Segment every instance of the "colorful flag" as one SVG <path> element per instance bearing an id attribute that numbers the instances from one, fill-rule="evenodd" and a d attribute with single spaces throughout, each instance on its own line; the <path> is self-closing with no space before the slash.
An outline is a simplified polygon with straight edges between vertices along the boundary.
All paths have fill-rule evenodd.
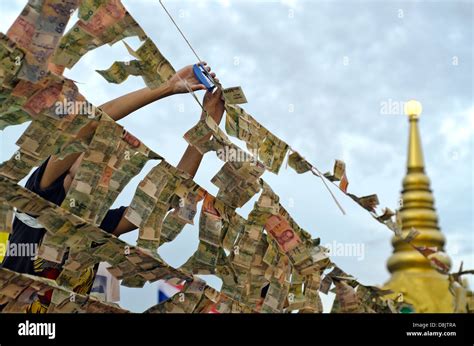
<path id="1" fill-rule="evenodd" d="M 167 300 L 183 289 L 183 284 L 174 284 L 169 281 L 163 280 L 159 280 L 158 282 L 157 280 L 158 285 L 157 292 L 157 302 L 160 303 Z"/>

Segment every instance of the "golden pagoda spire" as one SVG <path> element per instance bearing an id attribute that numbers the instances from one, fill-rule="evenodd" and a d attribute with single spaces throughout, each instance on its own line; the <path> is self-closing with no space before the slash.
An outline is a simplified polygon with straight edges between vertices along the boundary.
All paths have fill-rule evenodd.
<path id="1" fill-rule="evenodd" d="M 411 244 L 418 246 L 435 247 L 440 251 L 444 251 L 445 238 L 440 230 L 429 179 L 425 172 L 424 160 L 418 123 L 422 108 L 418 101 L 410 100 L 405 105 L 405 111 L 409 118 L 409 136 L 407 166 L 407 173 L 403 180 L 400 214 L 404 238 L 413 227 L 420 233 Z M 429 261 L 411 246 L 398 237 L 392 237 L 392 243 L 394 250 L 387 263 L 387 267 L 392 276 L 384 286 L 398 293 L 403 293 L 404 301 L 413 307 L 414 312 L 453 312 L 453 298 L 448 289 L 449 283 L 446 275 L 441 274 L 430 265 Z M 450 267 L 451 263 L 447 256 L 441 256 L 441 260 Z"/>

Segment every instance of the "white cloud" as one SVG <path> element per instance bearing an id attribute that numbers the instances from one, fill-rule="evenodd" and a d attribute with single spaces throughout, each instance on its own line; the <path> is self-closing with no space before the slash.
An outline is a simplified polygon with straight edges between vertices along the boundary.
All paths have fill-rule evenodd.
<path id="1" fill-rule="evenodd" d="M 445 155 L 449 155 L 450 158 L 463 159 L 472 154 L 472 147 L 474 136 L 474 107 L 457 113 L 453 113 L 449 114 L 441 121 L 440 134 L 443 138 L 445 145 L 443 151 Z"/>

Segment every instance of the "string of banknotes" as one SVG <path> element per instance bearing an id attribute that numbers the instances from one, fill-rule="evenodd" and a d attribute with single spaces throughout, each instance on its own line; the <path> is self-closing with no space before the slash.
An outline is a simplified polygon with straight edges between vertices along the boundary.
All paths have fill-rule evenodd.
<path id="1" fill-rule="evenodd" d="M 389 292 L 361 284 L 331 261 L 327 250 L 295 221 L 280 203 L 278 196 L 262 178 L 265 169 L 277 174 L 289 151 L 288 164 L 298 173 L 310 172 L 332 182 L 340 181 L 339 188 L 346 193 L 348 182 L 343 161 L 336 161 L 334 171 L 323 175 L 287 144 L 267 130 L 237 104 L 247 101 L 240 87 L 223 89 L 226 112 L 226 133 L 207 115 L 184 135 L 185 140 L 203 154 L 213 151 L 225 164 L 210 181 L 219 188 L 215 197 L 194 182 L 187 174 L 174 167 L 99 109 L 92 106 L 79 92 L 74 82 L 53 72 L 72 67 L 87 53 L 105 44 L 113 44 L 131 36 L 137 37 L 144 43 L 135 51 L 126 44 L 126 49 L 136 60 L 113 63 L 109 69 L 99 72 L 108 82 L 121 83 L 130 75 L 141 76 L 148 87 L 156 88 L 176 74 L 173 67 L 118 0 L 29 1 L 6 35 L 0 34 L 0 128 L 32 121 L 17 142 L 19 149 L 11 158 L 0 165 L 0 186 L 4 192 L 0 197 L 0 225 L 4 231 L 10 231 L 14 208 L 35 217 L 47 231 L 37 256 L 52 262 L 65 264 L 56 282 L 67 290 L 73 291 L 82 272 L 102 261 L 110 263 L 109 271 L 126 286 L 137 287 L 160 279 L 186 281 L 183 291 L 170 300 L 151 308 L 149 312 L 323 312 L 319 293 L 335 292 L 334 312 L 396 312 L 403 299 L 392 300 L 386 297 Z M 52 154 L 60 157 L 79 152 L 86 153 L 63 203 L 58 208 L 17 183 Z M 139 184 L 125 217 L 140 229 L 136 248 L 97 228 L 122 190 L 142 169 L 149 160 L 160 160 Z M 182 267 L 175 269 L 166 264 L 156 252 L 160 246 L 175 239 L 187 224 L 192 224 L 201 201 L 198 249 Z M 380 217 L 374 213 L 378 200 L 376 195 L 361 197 L 347 194 L 398 235 L 403 235 L 389 208 Z M 214 274 L 223 281 L 221 292 L 214 291 L 194 274 Z M 246 220 L 235 211 L 257 194 L 261 194 Z M 22 304 L 11 303 L 12 310 L 24 311 L 37 294 L 22 297 Z M 245 141 L 253 156 L 231 142 L 227 134 Z M 63 31 L 72 14 L 78 8 L 79 19 L 64 36 Z M 91 136 L 79 140 L 77 135 L 85 127 L 94 128 Z M 17 277 L 4 274 L 0 287 L 8 287 Z M 421 249 L 428 259 L 435 257 L 429 250 Z M 408 241 L 415 239 L 415 231 L 404 238 Z M 84 311 L 84 304 L 68 308 Z M 58 112 L 58 104 L 66 106 Z M 70 104 L 85 106 L 77 109 Z M 235 157 L 223 153 L 233 152 Z"/>
<path id="2" fill-rule="evenodd" d="M 269 171 L 277 174 L 287 155 L 287 164 L 299 174 L 310 172 L 319 177 L 343 214 L 345 211 L 325 182 L 325 178 L 360 206 L 369 212 L 374 219 L 388 227 L 398 237 L 404 238 L 412 247 L 429 260 L 433 267 L 443 273 L 447 272 L 448 268 L 433 255 L 438 253 L 438 248 L 418 246 L 411 243 L 415 238 L 416 230 L 410 230 L 407 234 L 403 235 L 401 224 L 400 214 L 394 212 L 388 208 L 383 209 L 381 215 L 376 214 L 376 208 L 379 204 L 378 196 L 374 194 L 360 197 L 347 192 L 349 181 L 346 174 L 346 164 L 340 160 L 335 160 L 333 172 L 322 173 L 317 167 L 310 163 L 289 145 L 270 132 L 243 109 L 238 105 L 248 102 L 241 87 L 235 87 L 223 89 L 221 84 L 208 74 L 208 78 L 214 82 L 215 86 L 222 89 L 226 113 L 226 133 L 245 142 L 249 150 L 256 151 L 259 159 Z M 160 0 L 160 4 L 199 62 L 202 60 L 192 45 L 162 1 Z M 191 92 L 198 104 L 203 108 L 196 96 Z"/>
<path id="3" fill-rule="evenodd" d="M 369 212 L 374 219 L 384 224 L 399 235 L 400 230 L 395 228 L 396 224 L 392 218 L 393 214 L 387 207 L 381 215 L 377 215 L 375 208 L 380 204 L 376 194 L 360 197 L 347 192 L 349 182 L 346 174 L 345 163 L 339 159 L 335 161 L 333 173 L 328 172 L 324 174 L 314 165 L 309 162 L 289 145 L 268 130 L 238 105 L 248 102 L 241 87 L 234 87 L 223 89 L 222 84 L 214 79 L 211 75 L 207 74 L 208 78 L 212 80 L 215 86 L 222 89 L 226 112 L 226 131 L 229 135 L 237 138 L 245 142 L 248 149 L 256 150 L 261 161 L 270 172 L 277 174 L 285 159 L 288 155 L 287 164 L 299 174 L 310 172 L 314 175 L 319 177 L 342 213 L 345 214 L 344 209 L 326 183 L 325 178 L 360 206 Z M 197 59 L 198 63 L 202 60 L 165 5 L 163 0 L 159 0 L 160 4 Z M 192 94 L 199 104 L 199 100 Z"/>
<path id="4" fill-rule="evenodd" d="M 47 292 L 52 292 L 51 304 L 49 305 L 48 312 L 53 313 L 122 313 L 129 312 L 114 304 L 109 304 L 90 296 L 78 294 L 59 285 L 53 280 L 26 274 L 19 274 L 4 268 L 0 268 L 0 305 L 5 305 L 2 311 L 4 313 L 19 313 L 26 312 L 35 313 L 36 303 L 38 297 L 43 295 Z"/>

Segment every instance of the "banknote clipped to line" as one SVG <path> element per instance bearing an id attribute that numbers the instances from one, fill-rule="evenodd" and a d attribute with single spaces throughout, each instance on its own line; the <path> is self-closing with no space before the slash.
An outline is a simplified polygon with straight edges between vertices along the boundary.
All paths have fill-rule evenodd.
<path id="1" fill-rule="evenodd" d="M 67 146 L 82 127 L 89 123 L 96 121 L 93 107 L 85 107 L 87 113 L 81 113 L 83 110 L 69 109 L 66 104 L 87 103 L 85 99 L 78 91 L 74 83 L 70 80 L 49 73 L 38 84 L 27 80 L 17 80 L 11 85 L 11 89 L 6 89 L 3 95 L 6 97 L 8 106 L 0 113 L 0 119 L 10 119 L 4 122 L 5 125 L 13 125 L 33 119 L 33 121 L 16 143 L 21 148 L 13 155 L 11 159 L 1 164 L 0 169 L 0 174 L 18 181 L 26 176 L 33 166 L 37 166 L 49 156 L 55 154 L 59 154 L 66 146 L 68 152 L 84 151 L 84 147 L 76 147 Z M 5 42 L 11 48 L 9 54 L 16 54 L 16 45 L 11 41 L 6 41 L 2 35 L 2 47 Z M 21 119 L 9 117 L 13 109 L 16 114 L 24 114 Z"/>
<path id="2" fill-rule="evenodd" d="M 258 159 L 262 162 L 269 171 L 277 174 L 284 160 L 289 149 L 288 145 L 270 132 L 256 121 L 252 116 L 243 110 L 240 106 L 226 103 L 226 130 L 228 134 L 246 142 L 248 150 L 257 151 L 258 155 Z"/>
<path id="3" fill-rule="evenodd" d="M 19 81 L 16 77 L 24 62 L 24 51 L 19 48 L 16 43 L 0 32 L 0 131 L 9 126 L 21 124 L 32 119 L 29 114 L 22 110 L 17 98 L 11 95 L 11 91 Z"/>
<path id="4" fill-rule="evenodd" d="M 87 53 L 105 44 L 111 45 L 127 37 L 137 36 L 142 42 L 147 37 L 144 31 L 128 12 L 119 0 L 83 0 L 80 5 L 79 10 L 79 19 L 74 25 L 61 39 L 52 57 L 52 62 L 57 65 L 66 67 L 70 69 Z"/>
<path id="5" fill-rule="evenodd" d="M 99 124 L 83 158 L 65 199 L 62 204 L 62 208 L 70 211 L 97 225 L 99 225 L 119 194 L 129 181 L 139 173 L 148 160 L 161 158 L 158 154 L 154 153 L 139 140 L 114 121 L 104 113 L 100 119 Z"/>
<path id="6" fill-rule="evenodd" d="M 375 209 L 377 205 L 379 205 L 378 195 L 374 194 L 370 195 L 361 197 L 359 197 L 353 194 L 348 193 L 347 195 L 351 197 L 354 201 L 365 209 L 371 212 L 375 213 Z"/>
<path id="7" fill-rule="evenodd" d="M 298 152 L 292 152 L 288 157 L 288 165 L 296 171 L 296 173 L 300 174 L 305 173 L 311 170 L 312 168 L 311 164 L 304 159 Z"/>
<path id="8" fill-rule="evenodd" d="M 194 280 L 186 282 L 182 291 L 174 296 L 170 299 L 148 309 L 145 313 L 249 313 L 254 311 L 237 301 L 226 296 L 207 285 L 202 280 L 195 278 Z"/>
<path id="9" fill-rule="evenodd" d="M 340 160 L 335 160 L 334 168 L 332 173 L 330 172 L 325 173 L 324 175 L 329 181 L 334 182 L 339 181 L 339 188 L 345 193 L 347 193 L 347 188 L 349 184 L 349 182 L 346 175 L 346 166 L 344 162 Z"/>
<path id="10" fill-rule="evenodd" d="M 147 38 L 140 48 L 135 52 L 125 41 L 124 43 L 129 53 L 138 60 L 134 60 L 125 62 L 114 62 L 110 68 L 102 71 L 96 71 L 110 83 L 120 84 L 126 80 L 129 75 L 138 76 L 142 76 L 145 83 L 150 89 L 154 89 L 166 82 L 175 74 L 175 70 L 166 58 L 161 53 L 150 38 Z"/>
<path id="11" fill-rule="evenodd" d="M 75 277 L 80 276 L 81 271 L 100 262 L 107 262 L 113 266 L 107 269 L 116 278 L 122 280 L 122 285 L 127 284 L 131 286 L 142 287 L 145 282 L 174 277 L 184 279 L 190 279 L 190 276 L 167 265 L 159 256 L 151 254 L 128 244 L 95 226 L 88 223 L 81 218 L 49 202 L 32 192 L 16 184 L 7 178 L 0 177 L 0 187 L 4 192 L 0 197 L 0 202 L 4 202 L 20 211 L 37 217 L 37 221 L 47 230 L 47 237 L 41 246 L 39 252 L 44 255 L 46 260 L 54 262 L 62 262 L 62 256 L 55 258 L 56 254 L 64 254 L 68 248 L 75 250 L 66 260 L 63 271 L 57 280 L 64 286 L 71 287 Z"/>
<path id="12" fill-rule="evenodd" d="M 82 273 L 93 275 L 98 263 L 108 262 L 108 272 L 126 287 L 142 287 L 145 283 L 160 280 L 185 281 L 183 290 L 172 298 L 149 309 L 150 313 L 225 313 L 247 312 L 279 313 L 295 311 L 314 313 L 323 312 L 319 293 L 335 292 L 334 312 L 397 312 L 397 303 L 384 298 L 384 292 L 361 284 L 330 261 L 328 251 L 299 226 L 280 202 L 280 198 L 261 177 L 266 170 L 278 173 L 289 151 L 288 163 L 298 174 L 313 170 L 313 166 L 238 105 L 248 102 L 241 87 L 223 89 L 226 112 L 226 132 L 244 141 L 251 154 L 237 148 L 209 115 L 185 134 L 185 140 L 203 154 L 213 150 L 224 165 L 211 180 L 218 188 L 217 196 L 213 196 L 197 184 L 185 173 L 170 164 L 100 110 L 92 107 L 84 112 L 68 108 L 68 104 L 81 102 L 91 106 L 78 91 L 75 83 L 48 70 L 71 68 L 88 52 L 105 44 L 113 44 L 127 37 L 136 36 L 143 42 L 136 52 L 125 43 L 128 52 L 137 60 L 113 63 L 110 68 L 99 72 L 108 82 L 121 83 L 130 75 L 141 76 L 149 88 L 156 88 L 176 74 L 171 65 L 118 0 L 85 0 L 81 1 L 31 0 L 9 31 L 10 38 L 0 35 L 0 128 L 32 121 L 17 143 L 19 150 L 12 158 L 0 165 L 0 226 L 8 231 L 14 208 L 32 217 L 47 230 L 37 256 L 61 271 L 54 284 L 5 271 L 0 271 L 0 304 L 7 303 L 6 311 L 16 312 L 36 309 L 33 297 L 52 289 L 52 302 L 47 312 L 124 312 L 119 307 L 98 302 L 89 296 L 79 294 L 74 302 L 70 301 L 70 291 L 79 290 Z M 17 184 L 31 169 L 53 154 L 61 157 L 83 151 L 84 157 L 63 204 L 59 207 Z M 136 248 L 97 227 L 120 192 L 151 158 L 161 160 L 139 184 L 125 217 L 140 229 Z M 180 269 L 172 268 L 156 253 L 160 245 L 174 240 L 187 224 L 193 224 L 200 204 L 198 249 Z M 381 216 L 374 213 L 379 200 L 376 195 L 360 197 L 347 194 L 381 222 L 398 230 L 392 211 L 386 210 Z M 331 181 L 340 181 L 339 188 L 346 193 L 348 182 L 343 161 L 336 161 L 333 173 L 324 176 Z M 403 238 L 436 263 L 436 250 L 416 245 L 416 229 Z M 224 282 L 220 293 L 193 274 L 214 274 Z M 259 193 L 258 199 L 247 218 L 240 216 L 236 211 Z M 70 16 L 78 7 L 79 19 L 68 33 L 62 35 Z M 90 125 L 96 127 L 89 139 L 75 137 L 81 129 Z M 57 104 L 66 105 L 58 111 Z"/>
<path id="13" fill-rule="evenodd" d="M 244 104 L 248 102 L 246 97 L 241 87 L 237 86 L 238 87 L 232 87 L 223 89 L 222 91 L 224 99 L 226 104 Z"/>
<path id="14" fill-rule="evenodd" d="M 18 78 L 34 82 L 40 81 L 48 74 L 50 58 L 56 50 L 71 15 L 79 5 L 79 0 L 60 1 L 52 0 L 44 0 L 42 1 L 29 1 L 19 16 L 7 32 L 7 36 L 26 52 L 25 57 L 25 62 L 22 66 L 18 74 Z"/>
<path id="15" fill-rule="evenodd" d="M 128 220 L 139 228 L 139 234 L 138 245 L 155 252 L 160 245 L 161 232 L 164 218 L 171 208 L 172 198 L 181 183 L 189 178 L 189 175 L 177 169 L 165 161 L 154 167 L 140 183 L 125 216 Z"/>
<path id="16" fill-rule="evenodd" d="M 198 203 L 203 199 L 207 192 L 191 179 L 183 181 L 176 189 L 173 196 L 171 197 L 170 206 L 173 210 L 167 214 L 163 221 L 160 239 L 160 246 L 166 243 L 173 241 L 181 232 L 187 224 L 194 224 L 194 217 L 197 213 Z"/>
<path id="17" fill-rule="evenodd" d="M 106 303 L 90 296 L 77 294 L 58 285 L 55 281 L 37 276 L 16 273 L 4 268 L 0 268 L 0 305 L 4 305 L 2 313 L 35 313 L 36 304 L 38 297 L 48 291 L 52 291 L 52 301 L 47 312 L 52 313 L 127 313 L 128 311 L 115 304 Z"/>
<path id="18" fill-rule="evenodd" d="M 223 222 L 219 212 L 215 207 L 216 199 L 211 194 L 206 194 L 202 205 L 199 223 L 199 241 L 198 248 L 192 257 L 192 260 L 181 268 L 188 270 L 194 274 L 215 274 L 215 269 L 217 265 L 219 256 L 224 255 L 220 253 L 223 230 Z M 187 269 L 189 264 L 193 267 Z"/>
<path id="19" fill-rule="evenodd" d="M 13 77 L 17 75 L 22 66 L 24 59 L 25 53 L 13 39 L 2 33 L 0 33 L 0 79 L 2 87 L 7 89 L 11 89 L 11 85 Z"/>

